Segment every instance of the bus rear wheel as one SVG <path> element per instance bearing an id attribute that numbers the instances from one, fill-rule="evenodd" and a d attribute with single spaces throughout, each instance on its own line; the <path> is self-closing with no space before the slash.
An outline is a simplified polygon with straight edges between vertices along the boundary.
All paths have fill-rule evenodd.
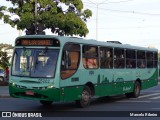
<path id="1" fill-rule="evenodd" d="M 85 86 L 81 94 L 81 96 L 80 100 L 76 100 L 76 104 L 80 107 L 85 107 L 89 106 L 89 105 L 91 101 L 91 89 L 87 86 Z"/>
<path id="2" fill-rule="evenodd" d="M 139 97 L 140 93 L 140 91 L 141 87 L 139 82 L 137 80 L 135 83 L 133 94 L 132 96 L 135 98 Z"/>
<path id="3" fill-rule="evenodd" d="M 51 105 L 53 101 L 50 101 L 40 100 L 40 103 L 43 105 L 47 106 Z"/>
<path id="4" fill-rule="evenodd" d="M 126 97 L 130 98 L 131 97 L 135 98 L 139 97 L 141 88 L 140 83 L 139 81 L 136 81 L 134 85 L 134 89 L 133 92 L 124 94 L 126 95 Z"/>

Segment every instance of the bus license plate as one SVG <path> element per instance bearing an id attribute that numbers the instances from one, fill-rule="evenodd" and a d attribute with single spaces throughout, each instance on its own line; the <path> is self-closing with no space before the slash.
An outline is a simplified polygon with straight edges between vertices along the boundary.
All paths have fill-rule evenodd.
<path id="1" fill-rule="evenodd" d="M 30 91 L 26 91 L 25 94 L 28 95 L 34 95 L 34 92 Z"/>

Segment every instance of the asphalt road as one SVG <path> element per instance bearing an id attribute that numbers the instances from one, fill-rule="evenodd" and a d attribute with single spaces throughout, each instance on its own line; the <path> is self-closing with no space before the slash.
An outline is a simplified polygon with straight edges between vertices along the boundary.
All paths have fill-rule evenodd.
<path id="1" fill-rule="evenodd" d="M 24 112 L 26 111 L 29 112 L 38 112 L 43 113 L 44 117 L 48 115 L 52 117 L 56 116 L 59 120 L 60 119 L 59 117 L 72 117 L 70 118 L 77 117 L 93 117 L 96 119 L 98 116 L 102 119 L 106 117 L 112 117 L 108 120 L 113 120 L 113 116 L 119 120 L 123 119 L 124 120 L 128 118 L 128 116 L 130 120 L 134 119 L 135 120 L 146 120 L 146 119 L 150 120 L 149 118 L 151 117 L 151 120 L 159 119 L 158 117 L 149 116 L 143 118 L 143 116 L 137 117 L 133 116 L 129 117 L 130 114 L 141 114 L 145 113 L 154 115 L 154 113 L 160 116 L 160 86 L 156 86 L 156 87 L 141 91 L 141 94 L 139 98 L 127 98 L 123 95 L 114 96 L 110 97 L 94 98 L 90 106 L 86 108 L 78 108 L 75 104 L 74 102 L 68 102 L 54 103 L 50 106 L 42 106 L 39 102 L 39 101 L 28 100 L 16 98 L 0 98 L 0 111 Z M 68 115 L 69 112 L 69 116 Z"/>

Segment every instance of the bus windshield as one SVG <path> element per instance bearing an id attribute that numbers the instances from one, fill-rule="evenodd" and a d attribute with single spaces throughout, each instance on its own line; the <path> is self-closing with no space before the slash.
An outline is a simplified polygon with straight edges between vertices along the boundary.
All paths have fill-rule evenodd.
<path id="1" fill-rule="evenodd" d="M 12 69 L 12 75 L 17 76 L 34 77 L 54 77 L 55 73 L 56 66 L 59 50 L 49 49 L 48 48 L 42 49 L 34 49 L 20 48 L 16 48 L 14 54 L 12 64 L 13 64 Z"/>

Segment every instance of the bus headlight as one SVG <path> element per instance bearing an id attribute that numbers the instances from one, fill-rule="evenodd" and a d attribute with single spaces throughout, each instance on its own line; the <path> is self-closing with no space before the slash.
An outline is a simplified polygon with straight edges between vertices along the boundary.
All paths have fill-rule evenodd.
<path id="1" fill-rule="evenodd" d="M 15 83 L 11 80 L 10 82 L 11 86 L 15 86 Z"/>
<path id="2" fill-rule="evenodd" d="M 50 85 L 46 88 L 53 88 L 53 85 Z"/>

